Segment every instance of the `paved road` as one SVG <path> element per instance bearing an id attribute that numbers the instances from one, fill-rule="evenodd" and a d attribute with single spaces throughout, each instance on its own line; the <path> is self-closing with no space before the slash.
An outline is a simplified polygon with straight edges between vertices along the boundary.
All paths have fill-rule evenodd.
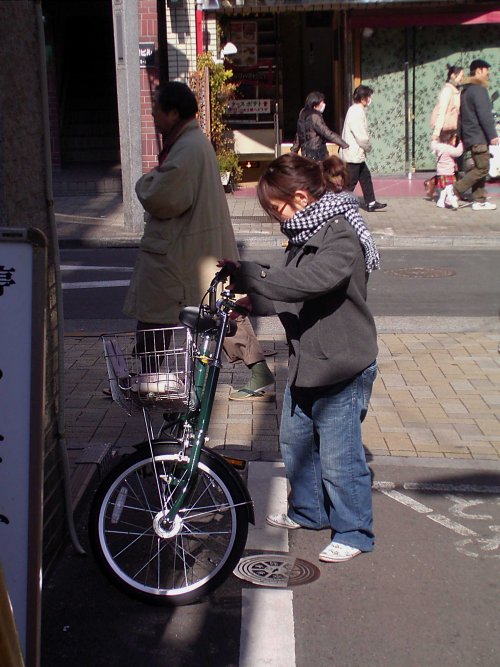
<path id="1" fill-rule="evenodd" d="M 391 465 L 385 457 L 374 464 L 377 551 L 340 566 L 320 565 L 316 557 L 329 538 L 328 534 L 303 531 L 292 533 L 264 527 L 265 512 L 286 507 L 286 488 L 280 463 L 256 463 L 251 466 L 250 483 L 258 508 L 258 522 L 248 541 L 246 556 L 283 553 L 302 559 L 307 582 L 300 586 L 267 589 L 233 577 L 208 599 L 190 607 L 172 610 L 147 607 L 116 592 L 99 573 L 91 556 L 82 558 L 69 548 L 44 588 L 43 667 L 93 667 L 121 665 L 231 667 L 331 665 L 398 667 L 405 665 L 439 667 L 463 664 L 490 667 L 498 664 L 499 636 L 500 513 L 498 463 L 445 460 L 442 467 L 426 468 L 406 459 L 403 465 Z M 386 250 L 383 259 L 396 258 L 390 268 L 456 268 L 462 291 L 470 290 L 456 309 L 476 308 L 474 287 L 487 296 L 477 312 L 486 313 L 497 307 L 495 288 L 499 284 L 494 252 L 463 252 L 463 262 L 450 267 L 442 258 L 447 255 Z M 95 289 L 65 289 L 66 314 L 74 323 L 87 312 L 120 318 L 121 288 Z M 381 296 L 397 291 L 392 280 L 408 285 L 406 300 L 413 301 L 422 293 L 431 304 L 441 284 L 452 300 L 458 291 L 448 287 L 456 277 L 426 278 L 379 273 L 378 278 L 394 286 Z M 80 255 L 63 253 L 63 264 L 132 266 L 134 250 L 125 263 L 120 250 L 111 256 L 94 250 Z M 127 272 L 64 271 L 64 282 L 107 279 L 126 280 Z M 83 506 L 78 530 L 84 544 L 86 510 Z M 401 290 L 396 312 L 405 306 L 405 289 Z M 458 261 L 461 251 L 452 251 L 446 262 Z M 439 309 L 448 303 L 441 298 Z"/>
<path id="2" fill-rule="evenodd" d="M 286 506 L 286 488 L 281 463 L 252 463 L 248 481 L 257 505 L 257 523 L 249 538 L 247 554 L 265 564 L 257 570 L 276 577 L 276 567 L 265 566 L 273 552 L 301 559 L 297 584 L 286 588 L 258 586 L 233 577 L 209 598 L 196 605 L 171 610 L 143 605 L 120 594 L 101 576 L 91 556 L 81 557 L 69 547 L 44 591 L 43 648 L 42 667 L 108 667 L 143 664 L 152 667 L 255 667 L 266 664 L 272 667 L 350 666 L 397 667 L 454 667 L 458 665 L 497 666 L 500 643 L 498 582 L 500 578 L 500 473 L 457 462 L 438 467 L 372 463 L 375 476 L 374 502 L 377 540 L 376 551 L 341 565 L 319 564 L 317 554 L 329 540 L 328 532 L 295 531 L 291 533 L 264 526 L 265 513 Z M 84 542 L 85 511 L 78 528 Z"/>
<path id="3" fill-rule="evenodd" d="M 369 283 L 369 302 L 376 316 L 416 317 L 421 316 L 486 318 L 497 319 L 500 308 L 498 286 L 500 282 L 500 250 L 420 250 L 384 249 L 382 270 L 373 273 Z M 62 252 L 62 259 L 65 317 L 74 324 L 73 329 L 84 320 L 123 320 L 121 309 L 136 251 L 129 249 L 67 250 Z M 277 261 L 281 250 L 248 250 L 243 257 L 272 263 Z"/>

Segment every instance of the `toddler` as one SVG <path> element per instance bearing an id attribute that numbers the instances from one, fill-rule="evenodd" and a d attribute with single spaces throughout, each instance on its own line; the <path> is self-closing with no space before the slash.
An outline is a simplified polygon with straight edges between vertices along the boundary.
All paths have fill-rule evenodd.
<path id="1" fill-rule="evenodd" d="M 461 156 L 463 152 L 463 143 L 459 141 L 455 130 L 443 130 L 440 134 L 439 141 L 432 140 L 431 145 L 431 149 L 437 158 L 436 171 L 436 186 L 441 190 L 439 198 L 436 205 L 441 208 L 445 208 L 447 204 L 451 205 L 453 209 L 458 209 L 458 198 L 454 195 L 447 194 L 445 191 L 446 185 L 452 185 L 456 180 L 456 174 L 457 168 L 455 159 Z"/>

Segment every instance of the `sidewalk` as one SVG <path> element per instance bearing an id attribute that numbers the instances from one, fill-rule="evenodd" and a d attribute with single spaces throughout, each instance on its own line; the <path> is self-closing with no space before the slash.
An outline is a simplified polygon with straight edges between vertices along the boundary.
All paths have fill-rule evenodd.
<path id="1" fill-rule="evenodd" d="M 388 202 L 387 209 L 374 213 L 362 213 L 379 247 L 500 247 L 500 182 L 489 183 L 487 187 L 488 195 L 498 206 L 496 211 L 472 212 L 471 204 L 465 204 L 457 211 L 440 209 L 424 197 L 423 176 L 419 175 L 410 181 L 406 179 L 382 178 L 374 179 L 375 190 L 380 201 Z M 142 234 L 125 231 L 123 225 L 123 207 L 121 195 L 117 193 L 55 197 L 56 216 L 62 247 L 84 246 L 88 247 L 137 245 Z M 257 201 L 254 187 L 246 187 L 226 196 L 234 228 L 240 244 L 247 246 L 281 246 L 283 239 L 278 225 L 270 222 Z"/>
<path id="2" fill-rule="evenodd" d="M 380 333 L 379 372 L 363 433 L 369 456 L 428 461 L 447 466 L 460 465 L 500 470 L 500 325 L 498 330 L 455 333 Z M 99 337 L 74 334 L 65 338 L 65 435 L 70 464 L 72 497 L 75 507 L 96 472 L 103 473 L 115 455 L 145 438 L 141 414 L 129 417 L 101 392 L 106 386 L 106 371 Z M 375 183 L 378 199 L 389 202 L 386 211 L 364 215 L 380 247 L 471 247 L 500 248 L 500 189 L 499 184 L 489 187 L 489 193 L 499 208 L 492 212 L 473 212 L 469 206 L 457 211 L 440 210 L 423 198 L 421 182 L 386 184 L 390 193 L 385 195 L 382 180 Z M 277 352 L 268 361 L 276 376 L 276 401 L 244 403 L 228 401 L 229 387 L 243 385 L 249 373 L 242 364 L 224 365 L 210 428 L 210 446 L 242 454 L 246 459 L 279 460 L 278 433 L 281 402 L 287 371 L 287 356 L 284 336 L 266 332 L 260 338 L 265 349 Z M 56 217 L 62 247 L 87 247 L 136 245 L 140 236 L 124 232 L 121 198 L 117 193 L 97 196 L 60 197 L 56 199 Z M 278 226 L 267 221 L 252 192 L 248 190 L 227 196 L 238 243 L 256 247 L 281 246 L 282 240 Z"/>

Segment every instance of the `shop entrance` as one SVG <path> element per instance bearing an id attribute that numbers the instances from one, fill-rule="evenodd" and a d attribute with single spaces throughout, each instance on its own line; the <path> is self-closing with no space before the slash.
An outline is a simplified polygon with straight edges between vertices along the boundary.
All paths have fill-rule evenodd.
<path id="1" fill-rule="evenodd" d="M 339 65 L 341 48 L 336 14 L 332 12 L 287 12 L 276 14 L 261 14 L 235 18 L 221 17 L 222 40 L 234 43 L 239 51 L 230 60 L 234 80 L 238 82 L 238 99 L 232 104 L 228 123 L 234 133 L 235 147 L 244 164 L 265 163 L 289 148 L 295 136 L 298 115 L 308 93 L 315 90 L 322 91 L 326 96 L 325 122 L 334 131 L 341 133 L 341 116 L 345 111 L 339 95 L 341 70 Z"/>

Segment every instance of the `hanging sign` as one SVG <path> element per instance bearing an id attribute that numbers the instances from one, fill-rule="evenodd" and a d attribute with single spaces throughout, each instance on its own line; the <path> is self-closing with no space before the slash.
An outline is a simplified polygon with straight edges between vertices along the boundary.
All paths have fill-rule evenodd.
<path id="1" fill-rule="evenodd" d="M 267 114 L 271 113 L 271 99 L 237 99 L 229 102 L 228 106 L 227 113 L 231 115 L 248 114 L 259 114 L 257 113 Z"/>

